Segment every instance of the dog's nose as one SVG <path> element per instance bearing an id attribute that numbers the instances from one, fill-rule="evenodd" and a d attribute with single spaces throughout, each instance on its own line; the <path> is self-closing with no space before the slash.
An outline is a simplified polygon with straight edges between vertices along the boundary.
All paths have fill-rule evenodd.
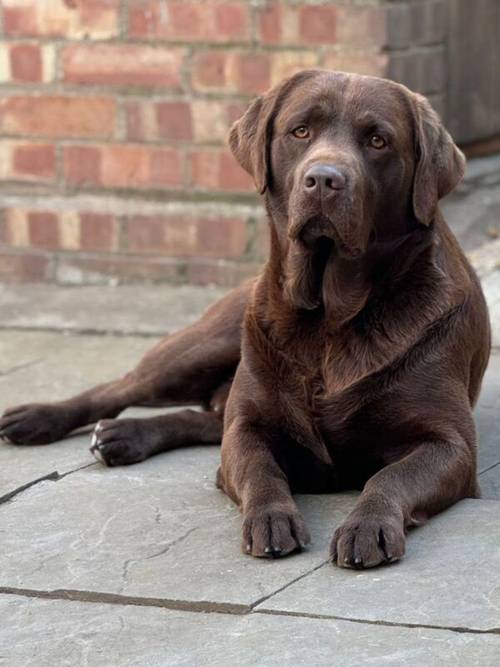
<path id="1" fill-rule="evenodd" d="M 343 189 L 346 183 L 346 177 L 338 168 L 332 165 L 319 163 L 312 166 L 307 170 L 304 176 L 304 186 L 306 191 L 311 193 L 316 192 L 320 193 L 325 196 L 332 194 L 336 191 Z"/>

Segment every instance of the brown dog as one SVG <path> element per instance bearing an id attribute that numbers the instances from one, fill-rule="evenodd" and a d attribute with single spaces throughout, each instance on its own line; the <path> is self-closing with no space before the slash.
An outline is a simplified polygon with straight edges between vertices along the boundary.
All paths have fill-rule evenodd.
<path id="1" fill-rule="evenodd" d="M 128 405 L 197 403 L 206 406 L 206 412 L 189 410 L 150 419 L 105 419 L 97 424 L 92 450 L 108 466 L 136 462 L 158 452 L 191 443 L 220 441 L 224 429 L 218 484 L 243 510 L 243 550 L 256 556 L 286 555 L 308 543 L 308 533 L 291 493 L 296 492 L 332 492 L 348 488 L 364 488 L 355 508 L 333 537 L 331 552 L 335 562 L 346 567 L 369 567 L 403 557 L 406 530 L 464 497 L 477 497 L 476 439 L 472 413 L 489 354 L 490 340 L 486 308 L 479 284 L 439 211 L 438 200 L 452 190 L 464 174 L 464 158 L 425 99 L 392 82 L 376 78 L 314 70 L 297 74 L 255 101 L 231 130 L 230 147 L 241 165 L 254 176 L 258 190 L 264 194 L 271 227 L 271 256 L 260 276 L 222 299 L 195 325 L 160 342 L 129 375 L 59 404 L 22 406 L 7 411 L 0 422 L 1 434 L 13 442 L 34 444 L 56 440 L 78 426 L 118 415 Z"/>

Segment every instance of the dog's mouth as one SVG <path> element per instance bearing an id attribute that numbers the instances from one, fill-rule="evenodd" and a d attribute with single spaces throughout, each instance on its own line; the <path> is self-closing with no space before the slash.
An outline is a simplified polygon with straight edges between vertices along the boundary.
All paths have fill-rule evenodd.
<path id="1" fill-rule="evenodd" d="M 328 258 L 333 255 L 338 254 L 347 258 L 356 259 L 361 253 L 361 249 L 352 247 L 345 243 L 336 230 L 334 225 L 331 220 L 321 215 L 312 218 L 302 225 L 298 233 L 295 234 L 294 240 L 306 250 L 312 252 L 320 258 Z"/>

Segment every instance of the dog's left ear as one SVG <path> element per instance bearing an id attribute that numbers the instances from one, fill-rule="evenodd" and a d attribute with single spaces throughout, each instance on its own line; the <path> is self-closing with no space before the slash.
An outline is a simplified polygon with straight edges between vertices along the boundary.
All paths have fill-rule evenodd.
<path id="1" fill-rule="evenodd" d="M 433 221 L 439 200 L 453 190 L 463 177 L 465 169 L 465 157 L 444 127 L 439 117 L 425 97 L 413 93 L 414 101 L 416 165 L 413 186 L 413 208 L 415 216 L 421 223 L 428 225 Z"/>
<path id="2" fill-rule="evenodd" d="M 275 88 L 265 95 L 260 96 L 254 100 L 243 116 L 232 125 L 229 135 L 229 147 L 238 162 L 254 179 L 258 192 L 263 195 L 268 185 L 270 176 L 269 159 L 269 154 L 272 129 L 272 118 L 277 96 L 277 89 Z"/>

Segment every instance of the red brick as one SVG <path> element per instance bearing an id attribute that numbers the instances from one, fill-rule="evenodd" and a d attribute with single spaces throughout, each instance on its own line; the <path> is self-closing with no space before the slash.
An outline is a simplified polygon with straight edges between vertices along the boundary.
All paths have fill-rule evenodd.
<path id="1" fill-rule="evenodd" d="M 77 97 L 57 95 L 53 96 L 43 95 L 38 96 L 16 95 L 10 97 L 6 97 L 0 101 L 0 132 L 12 135 L 25 135 L 29 136 L 103 138 L 112 136 L 114 131 L 116 111 L 116 103 L 113 99 L 106 97 Z"/>
<path id="2" fill-rule="evenodd" d="M 357 46 L 365 49 L 371 47 L 376 46 L 380 49 L 388 42 L 387 13 L 385 7 L 359 7 L 346 6 L 337 8 L 336 34 L 338 43 L 344 44 L 349 47 Z"/>
<path id="3" fill-rule="evenodd" d="M 386 53 L 377 53 L 369 52 L 367 53 L 351 52 L 344 49 L 340 52 L 330 53 L 326 53 L 324 57 L 324 68 L 374 76 L 387 76 L 388 57 Z"/>
<path id="4" fill-rule="evenodd" d="M 314 5 L 299 7 L 299 36 L 306 44 L 330 44 L 336 42 L 336 14 L 337 8 L 332 5 L 327 5 L 315 6 Z"/>
<path id="5" fill-rule="evenodd" d="M 185 102 L 159 102 L 155 107 L 159 138 L 173 140 L 191 140 L 193 132 L 192 128 L 191 109 L 189 103 Z"/>
<path id="6" fill-rule="evenodd" d="M 220 89 L 226 87 L 226 76 L 227 56 L 226 52 L 214 51 L 197 52 L 193 58 L 193 71 L 192 76 L 195 87 L 202 89 L 211 89 L 215 88 Z"/>
<path id="7" fill-rule="evenodd" d="M 96 284 L 103 285 L 119 283 L 123 284 L 141 282 L 171 282 L 179 283 L 183 280 L 184 262 L 170 258 L 142 256 L 136 257 L 124 255 L 106 256 L 83 256 L 66 254 L 58 259 L 56 278 L 60 284 Z"/>
<path id="8" fill-rule="evenodd" d="M 28 213 L 28 223 L 30 244 L 36 247 L 56 249 L 59 245 L 58 218 L 57 213 L 45 211 L 33 211 Z"/>
<path id="9" fill-rule="evenodd" d="M 87 37 L 96 38 L 106 38 L 117 34 L 119 26 L 119 0 L 4 0 L 3 4 L 4 24 L 5 33 L 9 35 L 22 35 L 45 36 L 79 38 Z"/>
<path id="10" fill-rule="evenodd" d="M 101 154 L 98 148 L 87 146 L 71 146 L 64 148 L 64 173 L 66 181 L 72 185 L 98 185 L 100 182 Z"/>
<path id="11" fill-rule="evenodd" d="M 15 44 L 10 47 L 10 62 L 11 78 L 13 81 L 26 83 L 41 82 L 43 71 L 41 50 L 39 45 L 33 44 Z"/>
<path id="12" fill-rule="evenodd" d="M 146 2 L 142 0 L 132 2 L 129 11 L 129 34 L 134 37 L 143 38 L 177 40 L 195 42 L 200 41 L 221 42 L 242 41 L 250 38 L 250 17 L 249 8 L 246 2 L 221 2 L 217 0 L 192 1 L 186 0 L 168 0 L 163 3 L 153 0 Z"/>
<path id="13" fill-rule="evenodd" d="M 246 279 L 255 276 L 262 268 L 261 264 L 253 262 L 210 260 L 195 259 L 188 262 L 187 270 L 185 272 L 185 278 L 190 284 L 205 285 L 219 285 L 225 287 L 232 287 L 240 285 Z"/>
<path id="14" fill-rule="evenodd" d="M 63 79 L 67 83 L 146 87 L 160 87 L 175 88 L 181 85 L 181 69 L 184 52 L 182 48 L 153 47 L 134 44 L 79 44 L 64 47 L 62 54 Z"/>
<path id="15" fill-rule="evenodd" d="M 0 253 L 0 282 L 40 282 L 48 280 L 51 276 L 52 272 L 52 260 L 48 255 L 37 252 L 29 251 L 18 252 L 6 251 Z"/>
<path id="16" fill-rule="evenodd" d="M 13 148 L 12 161 L 13 172 L 18 175 L 44 181 L 54 179 L 56 175 L 56 161 L 55 146 L 46 144 L 21 144 Z"/>
<path id="17" fill-rule="evenodd" d="M 220 41 L 235 40 L 242 41 L 249 37 L 250 23 L 249 9 L 247 4 L 243 2 L 226 2 L 215 6 L 215 33 Z"/>
<path id="18" fill-rule="evenodd" d="M 197 188 L 218 190 L 225 191 L 254 191 L 255 187 L 252 179 L 236 162 L 234 158 L 228 150 L 224 149 L 194 151 L 191 155 L 191 176 L 193 186 Z"/>
<path id="19" fill-rule="evenodd" d="M 275 2 L 273 3 L 269 3 L 260 9 L 258 16 L 258 30 L 259 40 L 266 44 L 279 44 L 282 40 L 282 24 L 284 8 Z"/>
<path id="20" fill-rule="evenodd" d="M 172 149 L 152 148 L 136 145 L 105 144 L 98 147 L 80 146 L 65 147 L 64 152 L 65 176 L 69 185 L 89 185 L 114 188 L 157 188 L 180 186 L 182 181 L 182 163 L 180 154 Z"/>
<path id="21" fill-rule="evenodd" d="M 270 87 L 271 71 L 269 56 L 264 54 L 243 54 L 238 58 L 237 65 L 237 72 L 235 86 L 240 93 L 253 94 L 264 92 Z"/>
<path id="22" fill-rule="evenodd" d="M 99 251 L 110 251 L 115 247 L 117 240 L 117 222 L 114 216 L 109 214 L 102 214 L 90 212 L 82 212 L 79 217 L 80 219 L 80 245 L 82 250 Z"/>
<path id="23" fill-rule="evenodd" d="M 143 118 L 143 112 L 145 108 L 145 105 L 138 102 L 127 102 L 125 105 L 126 131 L 126 135 L 129 140 L 137 141 L 147 139 L 152 139 L 156 138 L 156 124 L 152 127 L 150 132 L 144 127 Z"/>
<path id="24" fill-rule="evenodd" d="M 267 54 L 244 51 L 225 52 L 219 51 L 199 51 L 193 58 L 192 80 L 194 88 L 203 91 L 219 90 L 226 92 L 238 92 L 246 94 L 253 94 L 265 91 L 270 86 L 271 72 L 271 56 Z"/>
<path id="25" fill-rule="evenodd" d="M 245 250 L 246 240 L 246 226 L 243 220 L 236 218 L 201 219 L 175 216 L 133 216 L 126 223 L 126 229 L 128 244 L 128 250 L 137 253 L 167 254 L 173 256 L 198 256 L 231 257 L 241 256 Z"/>

